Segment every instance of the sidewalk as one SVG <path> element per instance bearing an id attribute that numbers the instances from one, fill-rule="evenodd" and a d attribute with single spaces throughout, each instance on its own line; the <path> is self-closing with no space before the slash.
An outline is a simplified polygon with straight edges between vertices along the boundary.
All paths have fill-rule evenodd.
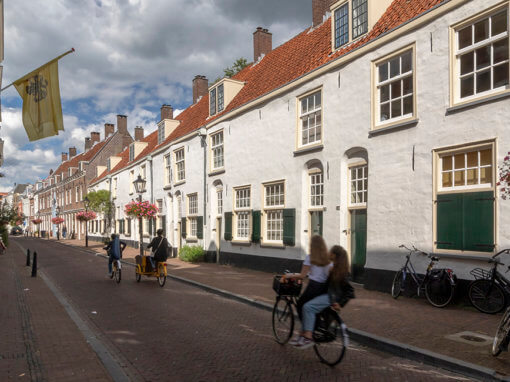
<path id="1" fill-rule="evenodd" d="M 490 349 L 501 315 L 488 315 L 481 313 L 470 307 L 451 306 L 441 309 L 433 307 L 424 299 L 401 297 L 396 301 L 388 294 L 363 289 L 362 286 L 356 286 L 356 299 L 352 300 L 342 312 L 342 317 L 348 326 L 381 337 L 430 351 L 495 370 L 503 375 L 510 376 L 510 358 L 507 352 L 496 358 L 490 354 Z M 172 258 L 167 261 L 170 274 L 272 305 L 275 297 L 272 287 L 273 274 L 208 263 L 191 264 Z M 137 249 L 129 247 L 124 251 L 124 260 L 134 262 L 134 257 L 139 253 Z M 104 254 L 101 243 L 89 242 L 89 249 Z M 67 240 L 62 243 L 83 248 L 85 242 L 76 240 Z M 141 281 L 149 282 L 146 278 Z"/>
<path id="2" fill-rule="evenodd" d="M 12 241 L 5 255 L 0 255 L 0 297 L 2 304 L 0 311 L 0 381 L 16 380 L 23 381 L 110 381 L 111 379 L 99 359 L 62 306 L 40 277 L 31 278 L 31 267 L 25 267 L 26 256 Z"/>

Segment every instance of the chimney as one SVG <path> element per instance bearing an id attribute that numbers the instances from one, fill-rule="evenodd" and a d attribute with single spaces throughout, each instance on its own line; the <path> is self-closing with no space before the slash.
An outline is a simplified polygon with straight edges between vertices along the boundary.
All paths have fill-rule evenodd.
<path id="1" fill-rule="evenodd" d="M 166 119 L 173 119 L 173 109 L 171 105 L 169 105 L 164 104 L 161 108 L 161 121 L 165 120 Z"/>
<path id="2" fill-rule="evenodd" d="M 77 152 L 76 147 L 70 147 L 69 150 L 69 159 L 74 158 L 72 157 L 76 156 Z"/>
<path id="3" fill-rule="evenodd" d="M 313 23 L 313 27 L 315 27 L 319 25 L 324 21 L 324 17 L 326 13 L 330 11 L 331 5 L 332 5 L 338 0 L 312 0 Z"/>
<path id="4" fill-rule="evenodd" d="M 98 132 L 91 132 L 91 136 L 92 144 L 95 142 L 100 142 L 100 133 Z"/>
<path id="5" fill-rule="evenodd" d="M 258 61 L 262 55 L 267 55 L 272 49 L 272 34 L 266 29 L 261 28 L 263 27 L 258 27 L 253 34 L 254 58 L 254 62 Z"/>
<path id="6" fill-rule="evenodd" d="M 135 127 L 135 141 L 139 141 L 143 140 L 144 136 L 144 128 L 142 126 L 139 126 Z"/>
<path id="7" fill-rule="evenodd" d="M 68 154 L 64 152 L 62 153 L 61 154 L 62 162 L 64 162 L 68 160 Z"/>
<path id="8" fill-rule="evenodd" d="M 92 142 L 91 138 L 87 137 L 86 136 L 85 141 L 84 152 L 87 152 L 92 146 Z"/>
<path id="9" fill-rule="evenodd" d="M 128 134 L 127 123 L 127 116 L 123 115 L 117 115 L 117 128 L 120 134 L 121 133 L 122 135 L 126 135 Z"/>
<path id="10" fill-rule="evenodd" d="M 193 80 L 192 86 L 193 90 L 193 105 L 197 102 L 199 98 L 204 96 L 207 95 L 208 91 L 208 81 L 206 77 L 202 75 L 197 75 Z"/>
<path id="11" fill-rule="evenodd" d="M 104 135 L 105 139 L 109 137 L 109 136 L 114 134 L 114 125 L 109 123 L 105 123 L 104 128 Z"/>

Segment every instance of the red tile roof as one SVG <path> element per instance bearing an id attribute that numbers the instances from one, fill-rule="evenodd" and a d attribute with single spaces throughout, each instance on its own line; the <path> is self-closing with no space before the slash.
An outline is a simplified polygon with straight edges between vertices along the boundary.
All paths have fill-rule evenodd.
<path id="1" fill-rule="evenodd" d="M 185 110 L 176 118 L 182 122 L 162 144 L 157 145 L 157 131 L 147 137 L 149 144 L 145 150 L 135 160 L 140 159 L 157 149 L 189 133 L 227 113 L 275 90 L 324 65 L 372 41 L 383 34 L 396 28 L 436 6 L 448 0 L 394 0 L 370 32 L 359 40 L 336 51 L 331 54 L 331 17 L 315 29 L 308 28 L 287 42 L 268 53 L 260 62 L 251 64 L 232 78 L 246 83 L 223 112 L 209 119 L 208 94 L 199 101 Z M 100 180 L 110 173 L 116 172 L 129 165 L 127 148 L 121 155 L 123 160 L 111 171 L 93 180 L 91 184 Z"/>

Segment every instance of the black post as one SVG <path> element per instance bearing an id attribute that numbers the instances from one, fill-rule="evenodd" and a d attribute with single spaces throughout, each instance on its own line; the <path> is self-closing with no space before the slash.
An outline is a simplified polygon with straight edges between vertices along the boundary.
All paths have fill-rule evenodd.
<path id="1" fill-rule="evenodd" d="M 27 255 L 26 262 L 26 266 L 30 266 L 30 251 L 31 250 L 27 249 Z"/>
<path id="2" fill-rule="evenodd" d="M 34 252 L 33 257 L 32 268 L 32 272 L 31 277 L 36 277 L 37 275 L 37 252 Z"/>
<path id="3" fill-rule="evenodd" d="M 142 258 L 144 254 L 143 251 L 143 220 L 140 216 L 139 221 L 139 227 L 140 245 L 140 255 Z M 139 197 L 139 201 L 142 202 L 142 196 L 140 193 Z"/>
<path id="4" fill-rule="evenodd" d="M 85 237 L 85 246 L 88 247 L 88 227 L 89 221 L 87 221 L 89 220 L 85 221 L 86 228 Z"/>

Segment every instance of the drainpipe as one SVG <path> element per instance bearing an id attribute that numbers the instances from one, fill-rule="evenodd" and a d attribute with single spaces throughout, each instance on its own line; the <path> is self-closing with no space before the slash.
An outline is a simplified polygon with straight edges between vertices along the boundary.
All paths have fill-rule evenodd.
<path id="1" fill-rule="evenodd" d="M 203 227 L 205 228 L 207 224 L 206 223 L 207 212 L 206 207 L 206 203 L 207 197 L 206 192 L 207 166 L 207 141 L 206 143 L 207 136 L 207 132 L 205 126 L 203 126 L 198 130 L 197 136 L 201 138 L 201 144 L 203 148 L 203 215 Z M 205 229 L 203 229 L 204 236 L 203 240 L 205 248 Z"/>
<path id="2" fill-rule="evenodd" d="M 154 196 L 153 177 L 153 159 L 151 155 L 150 154 L 147 158 L 148 163 L 149 161 L 150 167 L 150 198 L 152 205 L 154 202 Z M 151 226 L 152 226 L 152 231 L 150 234 L 152 233 L 154 237 L 156 225 L 156 219 L 154 219 Z"/>
<path id="3" fill-rule="evenodd" d="M 112 193 L 112 179 L 111 175 L 108 175 L 107 177 L 109 184 L 109 192 L 110 204 L 111 208 L 113 206 Z M 108 218 L 108 228 L 110 228 L 110 235 L 111 233 L 111 209 Z"/>

